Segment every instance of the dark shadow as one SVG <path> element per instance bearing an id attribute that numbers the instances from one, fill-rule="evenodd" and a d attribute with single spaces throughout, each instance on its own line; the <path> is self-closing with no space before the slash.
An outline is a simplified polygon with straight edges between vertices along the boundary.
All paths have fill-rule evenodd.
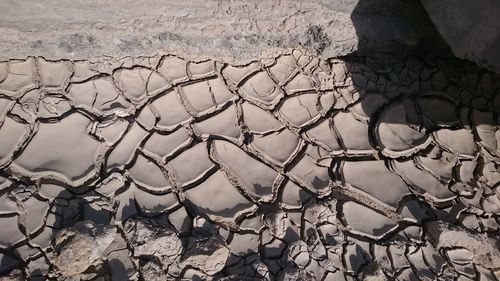
<path id="1" fill-rule="evenodd" d="M 500 88 L 500 75 L 479 67 L 473 63 L 456 58 L 435 27 L 419 0 L 359 0 L 350 15 L 358 38 L 357 52 L 342 58 L 346 66 L 347 75 L 352 77 L 354 89 L 359 93 L 363 110 L 373 113 L 375 105 L 366 97 L 372 94 L 390 94 L 391 98 L 384 104 L 401 102 L 410 101 L 410 107 L 420 95 L 432 92 L 443 92 L 445 97 L 438 96 L 447 103 L 454 103 L 460 106 L 491 112 L 495 111 L 500 104 L 500 98 L 496 97 Z M 406 123 L 416 127 L 423 126 L 430 132 L 438 128 L 435 124 L 430 124 L 421 118 L 412 118 L 406 115 L 406 118 L 384 118 L 383 123 Z M 459 113 L 455 111 L 442 112 L 440 108 L 421 108 L 416 104 L 416 110 L 428 111 L 430 115 L 438 117 L 437 123 L 454 118 L 458 120 Z M 476 120 L 476 124 L 462 124 L 471 126 L 481 124 L 500 125 L 497 117 L 493 116 L 489 119 Z M 383 110 L 383 106 L 375 109 L 374 117 L 378 117 Z"/>
<path id="2" fill-rule="evenodd" d="M 4 277 L 8 276 L 12 277 L 17 276 L 20 278 L 24 277 L 22 270 L 24 266 L 24 262 L 22 260 L 16 253 L 15 253 L 4 252 L 0 253 L 0 277 Z"/>
<path id="3" fill-rule="evenodd" d="M 397 146 L 417 147 L 425 144 L 433 132 L 446 127 L 456 130 L 462 128 L 471 129 L 475 140 L 482 140 L 474 128 L 480 125 L 498 126 L 500 122 L 498 111 L 500 107 L 500 75 L 479 67 L 473 63 L 459 59 L 454 56 L 437 30 L 419 0 L 358 0 L 351 14 L 351 18 L 356 30 L 358 41 L 357 51 L 341 58 L 330 60 L 333 69 L 336 65 L 347 74 L 343 83 L 336 80 L 337 100 L 342 100 L 348 108 L 359 102 L 360 108 L 369 115 L 368 127 L 370 144 L 366 149 L 370 149 L 374 146 L 381 150 L 386 148 L 391 152 L 396 151 L 395 156 L 402 157 L 415 154 L 409 150 L 401 149 Z M 416 128 L 421 133 L 419 137 L 404 135 Z M 385 127 L 386 132 L 380 132 L 379 127 Z M 390 143 L 400 137 L 399 143 Z M 327 0 L 327 5 L 337 5 Z M 345 146 L 349 149 L 349 137 Z M 387 131 L 395 133 L 390 135 Z"/>
<path id="4" fill-rule="evenodd" d="M 419 0 L 358 0 L 351 14 L 351 18 L 356 30 L 358 41 L 357 51 L 342 58 L 331 60 L 331 66 L 344 65 L 347 78 L 352 79 L 352 83 L 338 83 L 338 88 L 342 93 L 341 98 L 347 101 L 349 108 L 359 100 L 360 107 L 368 116 L 367 121 L 370 140 L 370 146 L 376 146 L 378 150 L 387 149 L 402 161 L 415 155 L 427 155 L 433 145 L 425 146 L 432 133 L 445 128 L 453 130 L 470 129 L 472 136 L 470 142 L 478 148 L 482 146 L 492 155 L 498 157 L 498 146 L 496 142 L 488 142 L 486 135 L 475 128 L 492 128 L 492 135 L 500 124 L 500 75 L 494 72 L 480 67 L 474 63 L 455 57 L 435 27 Z M 408 210 L 421 220 L 454 221 L 458 216 L 455 209 L 462 209 L 456 202 L 451 209 L 425 208 L 425 215 L 419 210 L 412 207 Z M 361 268 L 365 260 L 361 249 L 356 248 L 356 252 L 346 256 L 355 269 Z M 420 145 L 425 147 L 411 151 L 411 148 Z M 407 151 L 398 147 L 407 145 Z M 435 219 L 428 213 L 435 212 Z M 396 144 L 392 141 L 400 139 L 400 143 Z M 380 127 L 385 127 L 386 131 L 382 132 Z M 378 229 L 382 234 L 386 229 Z M 479 162 L 483 161 L 479 155 Z"/>
<path id="5" fill-rule="evenodd" d="M 445 55 L 450 56 L 452 55 L 448 47 L 436 29 L 419 0 L 358 0 L 356 5 L 351 14 L 351 19 L 356 30 L 356 34 L 359 39 L 358 42 L 357 55 L 389 54 L 404 57 L 409 54 L 417 52 L 426 53 L 430 52 L 440 56 Z"/>
<path id="6" fill-rule="evenodd" d="M 370 254 L 366 252 L 363 248 L 358 245 L 353 246 L 355 247 L 354 251 L 352 251 L 350 256 L 345 258 L 349 259 L 349 264 L 356 275 L 370 260 Z"/>

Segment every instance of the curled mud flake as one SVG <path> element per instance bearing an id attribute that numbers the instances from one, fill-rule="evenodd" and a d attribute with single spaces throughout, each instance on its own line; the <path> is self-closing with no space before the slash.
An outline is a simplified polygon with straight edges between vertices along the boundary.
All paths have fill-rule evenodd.
<path id="1" fill-rule="evenodd" d="M 25 124 L 16 121 L 10 117 L 6 117 L 3 123 L 0 128 L 0 167 L 10 162 L 12 157 L 14 153 L 28 136 L 29 132 L 29 126 Z"/>
<path id="2" fill-rule="evenodd" d="M 429 154 L 416 157 L 415 159 L 420 168 L 429 172 L 433 175 L 439 180 L 444 183 L 449 183 L 453 176 L 453 168 L 459 164 L 458 159 L 456 155 L 445 151 L 439 151 L 438 149 L 434 148 Z"/>
<path id="3" fill-rule="evenodd" d="M 95 190 L 98 193 L 102 195 L 107 197 L 112 198 L 117 191 L 121 189 L 125 186 L 126 179 L 120 174 L 118 173 L 111 173 L 108 177 L 104 178 L 100 184 L 99 184 Z"/>
<path id="4" fill-rule="evenodd" d="M 42 58 L 37 58 L 37 66 L 39 74 L 41 81 L 42 87 L 49 91 L 60 91 L 64 89 L 67 85 L 69 83 L 69 79 L 73 72 L 72 69 L 72 63 L 69 61 L 49 61 Z"/>
<path id="5" fill-rule="evenodd" d="M 114 80 L 116 84 L 124 93 L 129 99 L 139 102 L 143 100 L 147 97 L 152 97 L 170 88 L 170 84 L 158 73 L 150 69 L 143 67 L 134 67 L 132 68 L 125 68 L 117 70 L 113 75 Z"/>
<path id="6" fill-rule="evenodd" d="M 471 119 L 472 123 L 475 127 L 476 132 L 479 139 L 479 144 L 486 149 L 491 153 L 497 157 L 500 157 L 500 131 L 499 127 L 500 125 L 500 121 L 496 119 L 493 113 L 473 109 L 471 113 Z"/>
<path id="7" fill-rule="evenodd" d="M 318 111 L 317 104 L 318 95 L 314 93 L 308 93 L 296 96 L 288 97 L 281 105 L 278 112 L 280 116 L 292 126 L 298 128 L 300 128 L 317 120 L 320 116 L 320 112 Z"/>
<path id="8" fill-rule="evenodd" d="M 345 202 L 342 207 L 342 213 L 345 219 L 346 227 L 348 227 L 349 231 L 355 234 L 365 236 L 374 239 L 380 239 L 388 235 L 398 227 L 398 224 L 391 219 L 369 208 L 354 202 Z"/>
<path id="9" fill-rule="evenodd" d="M 68 95 L 73 101 L 74 106 L 91 112 L 98 115 L 106 116 L 113 115 L 124 116 L 132 114 L 135 110 L 132 104 L 126 100 L 116 88 L 112 81 L 111 77 L 101 77 L 81 83 L 69 85 Z"/>
<path id="10" fill-rule="evenodd" d="M 0 191 L 2 191 L 12 186 L 12 181 L 7 178 L 3 176 L 0 176 Z"/>
<path id="11" fill-rule="evenodd" d="M 168 219 L 173 226 L 180 235 L 187 234 L 188 234 L 191 229 L 192 223 L 192 221 L 187 212 L 185 207 L 182 207 L 172 212 L 168 215 Z"/>
<path id="12" fill-rule="evenodd" d="M 139 147 L 142 140 L 146 137 L 147 133 L 143 128 L 136 123 L 135 122 L 119 141 L 111 150 L 107 157 L 106 165 L 108 170 L 116 168 L 121 169 L 132 160 L 132 158 Z"/>
<path id="13" fill-rule="evenodd" d="M 237 110 L 235 106 L 229 106 L 229 107 L 213 116 L 209 118 L 193 124 L 192 126 L 195 133 L 204 139 L 208 139 L 212 137 L 221 137 L 226 139 L 237 143 L 241 143 L 242 133 L 240 128 L 238 122 Z"/>
<path id="14" fill-rule="evenodd" d="M 294 56 L 288 55 L 284 55 L 279 57 L 276 61 L 276 63 L 268 68 L 270 73 L 277 82 L 281 85 L 285 84 L 289 79 L 297 70 L 297 66 L 293 57 Z"/>
<path id="15" fill-rule="evenodd" d="M 437 93 L 425 95 L 417 99 L 417 105 L 421 112 L 421 116 L 423 124 L 428 128 L 445 127 L 449 127 L 453 126 L 460 125 L 458 118 L 456 106 L 452 103 L 446 100 L 440 99 Z"/>
<path id="16" fill-rule="evenodd" d="M 151 105 L 147 104 L 140 111 L 136 118 L 136 122 L 144 128 L 149 131 L 151 131 L 154 129 L 157 122 L 157 117 Z"/>
<path id="17" fill-rule="evenodd" d="M 340 112 L 332 118 L 332 122 L 348 154 L 367 154 L 373 152 L 373 150 L 370 144 L 368 126 L 369 125 L 354 118 L 354 117 L 351 113 Z"/>
<path id="18" fill-rule="evenodd" d="M 216 71 L 215 62 L 211 60 L 205 60 L 207 61 L 194 62 L 190 62 L 189 65 L 189 71 L 191 79 L 199 79 L 208 77 L 212 76 L 216 74 Z"/>
<path id="19" fill-rule="evenodd" d="M 276 194 L 278 175 L 279 175 L 276 171 L 249 155 L 238 147 L 228 142 L 215 140 L 213 143 L 213 153 L 216 159 L 242 187 L 247 194 L 257 200 L 266 201 L 272 200 Z"/>
<path id="20" fill-rule="evenodd" d="M 435 273 L 427 263 L 426 256 L 424 251 L 425 247 L 424 249 L 419 249 L 415 251 L 408 254 L 408 259 L 412 265 L 415 269 L 415 272 L 419 277 L 424 278 L 429 280 L 433 280 L 437 279 L 436 273 Z"/>
<path id="21" fill-rule="evenodd" d="M 222 70 L 222 74 L 234 87 L 239 86 L 239 84 L 249 76 L 259 71 L 260 67 L 258 63 L 257 62 L 253 62 L 246 66 L 234 66 L 228 65 Z"/>
<path id="22" fill-rule="evenodd" d="M 310 55 L 309 54 L 296 49 L 292 51 L 292 55 L 295 60 L 296 65 L 300 68 L 304 68 L 308 66 L 309 64 L 313 62 L 313 59 L 314 57 Z M 306 32 L 310 33 L 308 32 L 314 32 L 314 30 L 317 30 L 317 27 L 313 27 Z"/>
<path id="23" fill-rule="evenodd" d="M 109 268 L 108 276 L 111 276 L 111 280 L 138 280 L 138 273 L 133 262 L 128 249 L 124 249 L 122 245 L 126 243 L 122 237 L 120 243 L 116 243 L 117 239 L 115 241 L 117 247 L 107 254 L 106 257 L 108 261 L 107 263 Z"/>
<path id="24" fill-rule="evenodd" d="M 134 196 L 134 188 L 129 188 L 124 191 L 120 191 L 119 195 L 114 196 L 113 201 L 116 207 L 114 217 L 114 221 L 121 223 L 125 222 L 128 218 L 135 217 L 139 214 L 139 210 L 137 209 L 136 202 Z"/>
<path id="25" fill-rule="evenodd" d="M 156 156 L 160 158 L 165 162 L 167 157 L 168 158 L 174 154 L 191 143 L 192 140 L 189 133 L 189 130 L 184 127 L 180 127 L 180 128 L 170 133 L 153 132 L 144 144 L 143 149 L 145 152 Z"/>
<path id="26" fill-rule="evenodd" d="M 9 66 L 8 65 L 9 63 L 5 61 L 1 62 L 0 63 L 0 82 L 1 82 L 6 78 L 8 74 L 8 70 Z"/>
<path id="27" fill-rule="evenodd" d="M 356 119 L 364 121 L 370 121 L 371 117 L 380 110 L 381 110 L 384 105 L 389 101 L 381 94 L 369 94 L 365 96 L 360 101 L 353 105 L 350 111 L 355 117 Z"/>
<path id="28" fill-rule="evenodd" d="M 156 125 L 157 128 L 161 130 L 172 130 L 178 127 L 182 124 L 188 123 L 192 118 L 183 105 L 180 100 L 177 92 L 174 90 L 162 94 L 156 99 L 151 103 L 152 108 L 157 112 L 159 116 L 159 120 Z"/>
<path id="29" fill-rule="evenodd" d="M 328 168 L 321 166 L 317 165 L 310 157 L 305 154 L 303 154 L 297 161 L 289 170 L 289 175 L 306 188 L 311 192 L 317 195 L 328 195 L 331 191 L 332 184 L 330 176 L 328 172 Z"/>
<path id="30" fill-rule="evenodd" d="M 287 92 L 292 94 L 295 93 L 309 91 L 315 91 L 317 82 L 315 81 L 310 77 L 302 73 L 298 73 L 293 79 L 286 84 L 285 88 Z"/>
<path id="31" fill-rule="evenodd" d="M 11 167 L 16 173 L 37 178 L 56 178 L 73 185 L 79 185 L 95 175 L 100 164 L 100 155 L 104 146 L 98 141 L 90 136 L 87 130 L 91 122 L 89 118 L 79 113 L 72 113 L 56 123 L 41 123 L 36 134 L 31 140 L 23 151 L 21 155 L 17 157 Z M 59 132 L 68 132 L 60 136 Z M 78 159 L 77 163 L 74 159 Z"/>
<path id="32" fill-rule="evenodd" d="M 188 149 L 167 163 L 173 171 L 177 179 L 181 184 L 181 186 L 186 186 L 193 183 L 203 179 L 207 174 L 215 168 L 215 164 L 210 160 L 208 151 L 207 144 L 202 142 Z"/>
<path id="33" fill-rule="evenodd" d="M 140 154 L 136 158 L 134 162 L 128 171 L 130 176 L 138 185 L 142 186 L 151 192 L 161 192 L 166 191 L 170 189 L 170 183 L 161 169 L 156 163 Z"/>
<path id="34" fill-rule="evenodd" d="M 342 147 L 339 143 L 339 137 L 335 130 L 332 127 L 329 119 L 323 119 L 318 122 L 312 127 L 309 130 L 305 131 L 305 136 L 311 141 L 322 148 L 328 151 L 334 153 L 339 154 L 344 151 Z"/>
<path id="35" fill-rule="evenodd" d="M 476 278 L 476 274 L 473 264 L 472 266 L 474 254 L 467 249 L 463 248 L 457 248 L 455 249 L 451 249 L 446 252 L 448 259 L 452 262 L 453 266 L 457 272 L 470 278 Z"/>
<path id="36" fill-rule="evenodd" d="M 333 93 L 336 99 L 336 104 L 335 102 L 334 108 L 339 109 L 344 109 L 354 104 L 359 101 L 362 97 L 362 94 L 364 94 L 364 92 L 359 92 L 363 90 L 352 85 L 352 81 L 349 77 L 348 81 L 350 81 L 349 85 L 344 87 L 341 87 L 334 89 L 334 93 Z"/>
<path id="37" fill-rule="evenodd" d="M 385 110 L 384 111 L 377 122 L 375 130 L 375 137 L 383 153 L 391 157 L 407 156 L 413 154 L 422 149 L 428 146 L 431 141 L 429 135 L 414 128 L 415 126 L 419 126 L 421 124 L 415 118 L 414 103 L 407 101 L 403 103 L 392 105 Z"/>
<path id="38" fill-rule="evenodd" d="M 255 135 L 252 139 L 251 146 L 264 155 L 266 159 L 268 159 L 278 164 L 279 165 L 283 165 L 290 160 L 291 157 L 296 154 L 297 150 L 300 148 L 301 140 L 296 134 L 285 128 L 280 131 L 262 136 L 263 135 Z"/>
<path id="39" fill-rule="evenodd" d="M 73 65 L 74 65 L 74 72 L 70 79 L 71 83 L 75 83 L 82 82 L 86 80 L 99 74 L 100 73 L 94 70 L 93 71 L 91 64 L 87 61 L 75 61 Z"/>
<path id="40" fill-rule="evenodd" d="M 340 164 L 340 169 L 339 174 L 343 175 L 344 181 L 351 187 L 366 193 L 394 209 L 396 209 L 404 196 L 410 193 L 406 185 L 399 176 L 391 172 L 386 166 L 384 160 L 380 160 L 376 161 L 347 161 Z"/>
<path id="41" fill-rule="evenodd" d="M 420 223 L 426 220 L 433 220 L 433 215 L 431 209 L 424 205 L 420 202 L 416 200 L 412 200 L 402 203 L 400 209 L 400 215 L 403 216 L 404 220 L 414 223 Z"/>
<path id="42" fill-rule="evenodd" d="M 102 122 L 96 124 L 95 129 L 95 135 L 104 140 L 105 140 L 107 145 L 111 146 L 118 142 L 122 137 L 125 133 L 129 125 L 128 121 L 123 118 L 114 118 L 110 120 L 106 120 Z"/>
<path id="43" fill-rule="evenodd" d="M 7 113 L 12 107 L 12 106 L 15 102 L 15 101 L 5 98 L 0 98 L 0 127 L 3 123 L 6 117 Z"/>
<path id="44" fill-rule="evenodd" d="M 240 92 L 243 96 L 249 100 L 254 102 L 266 108 L 270 108 L 274 107 L 284 95 L 284 93 L 278 85 L 274 82 L 266 71 L 260 71 L 254 75 L 249 78 L 241 85 Z"/>
<path id="45" fill-rule="evenodd" d="M 471 161 L 461 161 L 459 167 L 457 176 L 460 181 L 471 187 L 476 187 L 477 185 L 477 181 L 475 173 L 475 171 L 477 167 L 478 162 L 473 160 Z"/>
<path id="46" fill-rule="evenodd" d="M 236 225 L 237 220 L 243 215 L 251 212 L 255 210 L 256 206 L 239 193 L 235 187 L 231 183 L 224 175 L 223 173 L 218 171 L 209 177 L 199 185 L 185 192 L 187 201 L 201 214 L 205 214 L 212 220 L 227 225 Z"/>
<path id="47" fill-rule="evenodd" d="M 296 243 L 292 243 L 289 248 L 288 253 L 289 258 L 300 268 L 303 269 L 310 263 L 311 258 L 309 254 L 307 245 L 305 242 L 301 241 Z"/>
<path id="48" fill-rule="evenodd" d="M 482 208 L 485 212 L 493 214 L 498 214 L 500 211 L 500 190 L 497 188 L 495 193 L 490 195 L 483 199 L 484 200 L 482 203 Z M 492 226 L 493 228 L 497 228 L 495 221 L 494 223 L 493 221 Z"/>
<path id="49" fill-rule="evenodd" d="M 22 270 L 14 268 L 19 266 L 19 261 L 18 261 L 11 257 L 3 254 L 0 254 L 0 260 L 2 260 L 2 276 L 0 280 L 5 281 L 21 281 L 26 280 L 26 277 Z"/>
<path id="50" fill-rule="evenodd" d="M 339 270 L 335 270 L 335 271 L 332 272 L 332 271 L 325 273 L 325 279 L 323 280 L 337 280 L 342 281 L 353 280 L 351 279 L 347 279 L 343 271 Z"/>
<path id="51" fill-rule="evenodd" d="M 247 233 L 249 234 L 239 234 L 235 233 L 229 247 L 232 255 L 242 256 L 247 255 L 253 253 L 259 253 L 259 236 L 255 234 Z"/>
<path id="52" fill-rule="evenodd" d="M 42 98 L 42 94 L 39 89 L 35 89 L 29 91 L 22 97 L 18 100 L 11 110 L 10 114 L 17 117 L 23 121 L 30 124 L 34 123 L 37 118 L 37 114 L 41 98 Z"/>
<path id="53" fill-rule="evenodd" d="M 353 239 L 349 241 L 350 243 L 346 245 L 346 250 L 344 256 L 346 271 L 357 276 L 362 276 L 367 275 L 365 271 L 369 271 L 373 265 L 373 260 L 370 254 L 369 243 Z"/>
<path id="54" fill-rule="evenodd" d="M 17 203 L 15 198 L 8 193 L 3 193 L 0 197 L 0 199 L 2 203 L 0 206 L 0 215 L 5 215 L 14 214 L 18 212 L 18 208 Z"/>
<path id="55" fill-rule="evenodd" d="M 330 60 L 331 68 L 331 72 L 334 79 L 336 83 L 341 84 L 345 81 L 347 72 L 346 66 L 346 62 L 344 60 L 338 59 L 332 59 Z"/>
<path id="56" fill-rule="evenodd" d="M 9 214 L 0 218 L 0 222 L 5 226 L 10 226 L 8 227 L 2 227 L 0 230 L 0 249 L 6 250 L 11 248 L 26 239 L 25 235 L 20 229 L 18 223 L 19 219 L 19 215 L 15 214 Z"/>
<path id="57" fill-rule="evenodd" d="M 285 242 L 279 239 L 275 238 L 269 234 L 264 238 L 262 237 L 265 235 L 261 235 L 262 244 L 263 248 L 261 251 L 265 258 L 271 260 L 276 260 L 281 258 L 284 254 L 286 247 L 287 246 Z"/>
<path id="58" fill-rule="evenodd" d="M 42 119 L 59 118 L 66 113 L 72 109 L 71 105 L 68 99 L 61 96 L 53 95 L 55 96 L 49 95 L 44 95 L 40 101 L 38 108 L 38 118 Z"/>
<path id="59" fill-rule="evenodd" d="M 257 134 L 264 134 L 277 131 L 285 127 L 283 123 L 282 123 L 275 117 L 272 114 L 265 110 L 248 102 L 243 102 L 241 105 L 243 118 L 243 122 L 250 132 Z"/>
<path id="60" fill-rule="evenodd" d="M 50 207 L 49 202 L 33 196 L 22 202 L 24 210 L 25 219 L 24 226 L 26 228 L 26 232 L 31 235 L 36 236 L 34 234 L 44 226 L 45 218 L 46 217 Z"/>
<path id="61" fill-rule="evenodd" d="M 336 103 L 336 99 L 335 95 L 332 91 L 328 91 L 319 95 L 319 107 L 321 108 L 321 112 L 324 116 L 325 115 L 333 108 Z"/>
<path id="62" fill-rule="evenodd" d="M 35 62 L 34 58 L 30 57 L 23 61 L 19 60 L 9 61 L 8 64 L 8 68 L 6 77 L 0 83 L 0 93 L 11 97 L 16 98 L 21 96 L 28 91 L 36 87 L 35 74 Z"/>
<path id="63" fill-rule="evenodd" d="M 469 130 L 465 129 L 452 130 L 450 129 L 440 129 L 433 134 L 436 141 L 442 146 L 446 149 L 461 156 L 466 157 L 473 157 L 478 153 L 478 149 L 474 141 L 474 136 Z"/>
<path id="64" fill-rule="evenodd" d="M 166 56 L 162 58 L 159 67 L 158 65 L 157 71 L 174 84 L 190 80 L 187 72 L 187 65 L 186 61 L 180 58 L 173 56 Z"/>
<path id="65" fill-rule="evenodd" d="M 389 249 L 389 247 L 375 244 L 374 247 L 373 255 L 375 260 L 376 260 L 378 267 L 378 269 L 389 276 L 394 276 L 394 273 L 391 262 L 391 257 L 392 259 Z"/>
<path id="66" fill-rule="evenodd" d="M 230 100 L 234 100 L 238 97 L 231 93 L 220 77 L 207 80 L 185 85 L 180 87 L 180 91 L 189 107 L 195 112 L 198 117 L 210 113 L 224 105 Z"/>
<path id="67" fill-rule="evenodd" d="M 395 169 L 397 173 L 419 193 L 426 197 L 432 202 L 436 202 L 436 203 L 449 201 L 454 199 L 457 196 L 451 191 L 436 178 L 432 174 L 427 171 L 419 169 L 412 160 L 406 160 L 404 161 L 393 161 L 392 165 Z"/>

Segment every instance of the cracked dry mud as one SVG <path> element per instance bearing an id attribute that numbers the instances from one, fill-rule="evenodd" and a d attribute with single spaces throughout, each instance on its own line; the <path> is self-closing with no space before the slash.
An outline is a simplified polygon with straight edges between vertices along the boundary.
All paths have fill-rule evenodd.
<path id="1" fill-rule="evenodd" d="M 48 61 L 40 57 L 0 62 L 0 270 L 2 280 L 271 280 L 499 280 L 500 150 L 500 77 L 462 61 L 447 59 L 398 58 L 383 56 L 321 59 L 296 51 L 264 57 L 241 67 L 218 61 L 188 61 L 176 56 L 138 57 L 97 61 Z"/>

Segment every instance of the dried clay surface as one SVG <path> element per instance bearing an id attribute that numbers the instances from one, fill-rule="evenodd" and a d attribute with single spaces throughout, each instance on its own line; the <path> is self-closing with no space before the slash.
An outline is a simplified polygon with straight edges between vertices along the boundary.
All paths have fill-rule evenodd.
<path id="1" fill-rule="evenodd" d="M 84 60 L 48 60 L 42 57 L 0 61 L 0 280 L 461 280 L 500 280 L 499 226 L 500 212 L 500 76 L 455 59 L 428 59 L 421 57 L 355 56 L 323 60 L 292 49 L 280 55 L 265 57 L 240 66 L 212 60 L 191 61 L 172 55 L 102 60 L 96 63 Z"/>

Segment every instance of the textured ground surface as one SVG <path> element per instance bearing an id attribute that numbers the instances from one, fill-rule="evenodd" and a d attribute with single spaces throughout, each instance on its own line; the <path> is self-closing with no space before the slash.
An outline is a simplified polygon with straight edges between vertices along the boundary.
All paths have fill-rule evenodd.
<path id="1" fill-rule="evenodd" d="M 187 61 L 173 55 L 91 61 L 48 61 L 40 57 L 0 62 L 0 268 L 1 280 L 46 279 L 69 280 L 212 280 L 500 280 L 499 228 L 500 192 L 499 76 L 454 59 L 434 60 L 380 56 L 321 60 L 296 51 L 263 58 L 239 67 L 219 61 Z"/>
<path id="2" fill-rule="evenodd" d="M 230 1 L 210 0 L 184 0 L 180 1 L 148 0 L 139 1 L 129 0 L 74 0 L 69 3 L 63 0 L 22 0 L 2 0 L 0 7 L 0 59 L 24 58 L 28 56 L 40 56 L 53 59 L 67 58 L 84 59 L 106 56 L 116 57 L 153 55 L 162 53 L 201 58 L 216 58 L 229 63 L 249 62 L 274 49 L 303 47 L 314 53 L 322 54 L 325 58 L 348 54 L 359 49 L 397 49 L 403 46 L 415 46 L 424 38 L 434 38 L 437 34 L 418 0 L 283 0 L 277 1 L 255 0 L 234 0 Z"/>
<path id="3" fill-rule="evenodd" d="M 440 1 L 426 0 L 422 0 L 422 3 L 439 32 L 443 38 L 449 45 L 456 56 L 475 62 L 478 64 L 500 73 L 500 56 L 498 50 L 500 47 L 500 21 L 497 16 L 500 12 L 500 2 L 493 0 L 470 0 L 456 1 L 444 0 Z"/>

